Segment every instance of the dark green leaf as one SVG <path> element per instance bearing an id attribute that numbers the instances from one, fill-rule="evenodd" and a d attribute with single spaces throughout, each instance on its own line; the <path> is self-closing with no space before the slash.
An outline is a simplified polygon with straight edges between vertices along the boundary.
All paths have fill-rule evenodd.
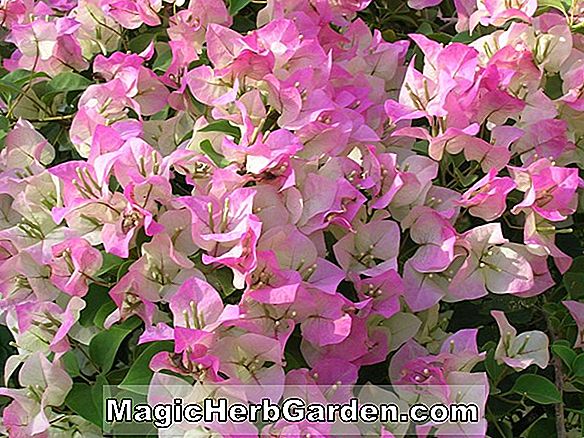
<path id="1" fill-rule="evenodd" d="M 497 381 L 502 373 L 506 368 L 502 365 L 498 364 L 494 358 L 494 354 L 496 346 L 495 342 L 490 342 L 484 347 L 488 348 L 487 354 L 485 360 L 485 367 L 489 376 L 492 381 Z"/>
<path id="2" fill-rule="evenodd" d="M 123 275 L 125 275 L 129 270 L 130 266 L 136 261 L 134 260 L 125 260 L 121 265 L 120 263 L 117 273 L 117 281 L 119 281 Z"/>
<path id="3" fill-rule="evenodd" d="M 444 44 L 448 44 L 451 40 L 451 36 L 443 32 L 436 32 L 428 35 L 429 38 L 440 43 Z"/>
<path id="4" fill-rule="evenodd" d="M 33 73 L 27 70 L 21 69 L 17 69 L 7 74 L 2 77 L 1 81 L 6 83 L 10 83 L 18 87 L 22 87 L 32 79 L 41 78 L 48 78 L 47 74 L 43 72 L 35 72 Z"/>
<path id="5" fill-rule="evenodd" d="M 4 146 L 5 142 L 5 138 L 10 128 L 10 124 L 7 118 L 3 116 L 0 116 L 0 151 Z"/>
<path id="6" fill-rule="evenodd" d="M 96 382 L 91 385 L 84 383 L 74 383 L 72 388 L 65 401 L 66 406 L 74 412 L 92 423 L 99 427 L 103 425 L 103 415 L 104 386 L 108 385 L 107 379 L 99 374 Z"/>
<path id="7" fill-rule="evenodd" d="M 432 26 L 429 22 L 423 22 L 419 27 L 417 32 L 427 36 L 435 32 Z"/>
<path id="8" fill-rule="evenodd" d="M 7 118 L 3 116 L 0 116 L 0 131 L 8 131 L 10 127 L 10 124 Z"/>
<path id="9" fill-rule="evenodd" d="M 547 76 L 545 82 L 544 90 L 547 96 L 553 99 L 557 99 L 563 96 L 563 82 L 559 74 Z"/>
<path id="10" fill-rule="evenodd" d="M 556 435 L 556 428 L 554 419 L 541 417 L 530 427 L 527 434 L 527 438 L 533 438 L 552 437 Z"/>
<path id="11" fill-rule="evenodd" d="M 540 9 L 553 8 L 561 11 L 565 13 L 566 13 L 566 6 L 562 0 L 538 0 L 538 6 Z"/>
<path id="12" fill-rule="evenodd" d="M 251 3 L 251 0 L 230 0 L 229 5 L 229 13 L 233 16 L 235 15 L 246 6 L 250 3 Z"/>
<path id="13" fill-rule="evenodd" d="M 103 261 L 101 270 L 97 274 L 98 278 L 110 272 L 115 269 L 118 269 L 121 264 L 125 262 L 125 260 L 115 255 L 107 253 L 102 253 Z"/>
<path id="14" fill-rule="evenodd" d="M 426 140 L 418 140 L 420 141 L 416 141 L 413 147 L 413 150 L 422 154 L 427 155 L 428 153 L 429 146 L 429 142 Z"/>
<path id="15" fill-rule="evenodd" d="M 199 130 L 199 132 L 219 132 L 227 134 L 237 139 L 241 138 L 241 132 L 239 128 L 230 124 L 227 120 L 223 120 L 219 121 L 213 122 Z"/>
<path id="16" fill-rule="evenodd" d="M 83 76 L 73 72 L 62 72 L 57 75 L 46 84 L 55 92 L 84 91 L 92 82 Z"/>
<path id="17" fill-rule="evenodd" d="M 578 377 L 584 377 L 584 353 L 580 353 L 573 361 L 572 364 L 572 368 L 575 376 Z"/>
<path id="18" fill-rule="evenodd" d="M 233 284 L 233 274 L 231 269 L 215 269 L 206 274 L 207 281 L 215 287 L 220 293 L 223 298 L 230 296 L 236 290 Z"/>
<path id="19" fill-rule="evenodd" d="M 451 40 L 452 43 L 457 42 L 467 44 L 472 42 L 481 36 L 476 32 L 471 35 L 468 31 L 464 31 L 464 32 L 457 33 Z"/>
<path id="20" fill-rule="evenodd" d="M 156 35 L 151 33 L 143 33 L 133 38 L 129 43 L 129 49 L 135 53 L 139 53 L 146 49 L 151 42 L 155 39 Z"/>
<path id="21" fill-rule="evenodd" d="M 94 324 L 101 328 L 104 320 L 111 311 L 115 309 L 115 305 L 109 296 L 109 290 L 105 287 L 94 284 L 89 285 L 89 291 L 85 298 L 86 306 L 81 312 L 79 321 L 82 326 L 87 327 L 94 325 Z M 96 317 L 104 305 L 107 305 L 108 313 L 104 315 L 103 319 L 100 319 L 100 324 L 96 324 Z M 107 312 L 104 308 L 103 313 Z"/>
<path id="22" fill-rule="evenodd" d="M 159 42 L 161 43 L 156 43 L 156 51 L 157 55 L 152 67 L 153 71 L 158 72 L 165 72 L 171 63 L 172 61 L 172 52 L 169 45 L 166 43 Z"/>
<path id="23" fill-rule="evenodd" d="M 21 89 L 17 86 L 12 83 L 9 82 L 4 80 L 0 80 L 0 92 L 1 92 L 7 96 L 12 97 L 22 93 Z"/>
<path id="24" fill-rule="evenodd" d="M 577 355 L 577 353 L 570 348 L 562 344 L 555 343 L 551 348 L 552 352 L 563 361 L 566 366 L 571 369 L 573 362 Z"/>
<path id="25" fill-rule="evenodd" d="M 12 334 L 6 326 L 0 325 L 0 381 L 4 382 L 4 367 L 6 359 L 10 356 L 17 353 L 17 352 L 13 345 L 14 339 Z M 15 378 L 13 375 L 13 379 Z"/>
<path id="26" fill-rule="evenodd" d="M 80 371 L 79 364 L 78 360 L 73 351 L 69 351 L 63 355 L 61 359 L 63 363 L 64 367 L 68 374 L 72 377 L 76 377 L 80 375 Z"/>
<path id="27" fill-rule="evenodd" d="M 223 168 L 228 166 L 230 164 L 225 158 L 225 157 L 215 151 L 210 141 L 208 140 L 203 140 L 200 145 L 200 149 L 219 167 Z"/>
<path id="28" fill-rule="evenodd" d="M 562 400 L 560 392 L 552 382 L 543 376 L 532 374 L 528 374 L 526 375 L 521 375 L 516 381 L 512 391 L 518 394 L 521 394 L 534 401 L 541 404 L 549 404 L 560 403 Z"/>
<path id="29" fill-rule="evenodd" d="M 66 406 L 74 412 L 89 421 L 98 426 L 101 426 L 101 418 L 92 397 L 87 396 L 91 394 L 91 386 L 84 383 L 74 383 L 72 388 L 65 401 Z"/>
<path id="30" fill-rule="evenodd" d="M 150 383 L 153 373 L 149 366 L 151 360 L 154 355 L 162 351 L 173 351 L 173 343 L 169 341 L 161 341 L 150 344 L 138 357 L 134 362 L 127 374 L 119 386 L 121 389 L 125 389 L 129 391 L 146 394 L 148 391 L 143 391 L 139 388 L 132 388 L 132 386 L 137 386 L 139 385 L 146 386 Z"/>
<path id="31" fill-rule="evenodd" d="M 257 28 L 255 22 L 248 17 L 240 14 L 234 17 L 233 22 L 232 29 L 240 33 L 244 34 Z"/>
<path id="32" fill-rule="evenodd" d="M 114 326 L 107 330 L 99 333 L 92 338 L 89 347 L 89 354 L 93 361 L 100 367 L 101 371 L 105 373 L 110 370 L 114 362 L 115 357 L 120 346 L 124 339 L 140 324 L 140 320 L 136 318 L 132 318 L 119 325 Z"/>

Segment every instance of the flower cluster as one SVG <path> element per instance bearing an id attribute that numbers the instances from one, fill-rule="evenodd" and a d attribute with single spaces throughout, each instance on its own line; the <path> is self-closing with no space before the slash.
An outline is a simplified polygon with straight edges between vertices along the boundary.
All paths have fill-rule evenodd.
<path id="1" fill-rule="evenodd" d="M 456 31 L 465 31 L 469 41 L 440 42 L 419 32 L 389 42 L 357 15 L 371 3 L 365 0 L 268 0 L 251 31 L 241 31 L 236 9 L 220 0 L 0 0 L 0 15 L 12 56 L 3 60 L 6 77 L 23 85 L 18 93 L 8 86 L 0 104 L 9 126 L 0 155 L 0 321 L 9 329 L 15 350 L 5 363 L 3 395 L 12 400 L 3 410 L 3 427 L 13 437 L 100 435 L 91 415 L 76 409 L 74 394 L 121 380 L 136 361 L 116 348 L 148 353 L 145 384 L 166 385 L 173 379 L 207 388 L 252 384 L 241 399 L 281 398 L 288 384 L 314 387 L 319 399 L 337 401 L 350 396 L 334 392 L 338 386 L 362 383 L 370 366 L 383 363 L 401 404 L 426 400 L 478 404 L 484 417 L 493 366 L 507 374 L 534 366 L 545 369 L 550 361 L 548 336 L 538 329 L 518 334 L 500 309 L 491 313 L 501 332 L 489 355 L 477 343 L 478 329 L 447 326 L 455 303 L 509 298 L 520 304 L 550 290 L 573 262 L 556 237 L 568 233 L 577 213 L 584 140 L 584 37 L 572 31 L 583 11 L 538 10 L 537 1 L 456 0 Z M 208 436 L 334 436 L 331 425 L 279 423 L 270 426 L 206 424 Z M 417 426 L 418 436 L 487 436 L 488 422 Z M 584 344 L 584 305 L 574 297 L 565 300 L 566 324 L 577 325 L 576 349 Z M 441 1 L 409 0 L 411 9 L 437 7 Z M 471 384 L 483 389 L 460 396 L 448 388 Z M 400 426 L 389 424 L 379 434 L 398 437 Z"/>

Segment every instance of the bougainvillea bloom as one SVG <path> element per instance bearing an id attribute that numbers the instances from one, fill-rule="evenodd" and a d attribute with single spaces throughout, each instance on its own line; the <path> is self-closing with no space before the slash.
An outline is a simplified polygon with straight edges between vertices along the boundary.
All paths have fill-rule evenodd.
<path id="1" fill-rule="evenodd" d="M 584 250 L 581 200 L 584 163 L 584 6 L 578 1 L 489 0 L 0 0 L 0 303 L 0 364 L 3 371 L 0 435 L 19 438 L 102 436 L 101 389 L 116 387 L 146 396 L 149 403 L 227 399 L 243 403 L 298 397 L 317 403 L 345 403 L 356 393 L 395 401 L 404 412 L 415 403 L 474 404 L 479 409 L 477 421 L 351 424 L 303 421 L 181 422 L 159 430 L 161 436 L 385 436 L 452 437 L 523 436 L 582 436 L 582 375 L 580 350 L 584 345 L 584 309 L 579 288 Z"/>
<path id="2" fill-rule="evenodd" d="M 518 336 L 515 328 L 510 325 L 504 313 L 499 311 L 492 311 L 491 314 L 496 321 L 499 327 L 501 337 L 495 353 L 495 359 L 508 365 L 515 369 L 524 369 L 534 363 L 541 368 L 546 368 L 549 361 L 548 340 L 547 336 L 541 331 L 533 331 L 522 333 Z"/>

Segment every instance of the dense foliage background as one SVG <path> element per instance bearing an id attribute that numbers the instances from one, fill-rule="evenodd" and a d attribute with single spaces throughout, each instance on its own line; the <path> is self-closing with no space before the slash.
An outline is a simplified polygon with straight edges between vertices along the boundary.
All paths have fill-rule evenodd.
<path id="1" fill-rule="evenodd" d="M 584 132 L 584 4 L 580 1 L 343 1 L 216 1 L 1 0 L 0 69 L 0 294 L 0 366 L 4 433 L 10 436 L 100 436 L 102 386 L 148 384 L 155 375 L 181 376 L 191 382 L 243 381 L 250 375 L 225 367 L 240 338 L 250 354 L 266 348 L 261 366 L 271 384 L 321 372 L 329 383 L 394 385 L 399 377 L 431 376 L 431 383 L 448 386 L 451 371 L 487 376 L 489 389 L 483 430 L 466 431 L 466 436 L 515 437 L 582 437 L 584 429 L 584 217 L 581 203 Z M 454 278 L 463 261 L 469 264 L 478 246 L 477 270 L 488 250 L 502 253 L 484 281 Z M 480 12 L 475 29 L 460 21 L 466 7 Z M 214 320 L 198 321 L 191 303 L 201 303 Z M 502 311 L 519 336 L 506 338 L 509 330 L 492 311 Z M 358 357 L 346 353 L 370 342 L 373 346 Z M 498 279 L 498 273 L 522 265 L 510 275 L 524 278 Z M 467 340 L 448 343 L 461 329 Z M 413 284 L 441 278 L 427 289 Z M 188 345 L 206 350 L 196 358 Z M 384 246 L 373 256 L 370 242 Z M 236 437 L 237 429 L 216 433 Z M 392 376 L 392 362 L 403 366 Z M 433 203 L 442 196 L 448 205 Z M 304 266 L 304 254 L 314 265 Z M 376 289 L 383 298 L 365 292 Z"/>

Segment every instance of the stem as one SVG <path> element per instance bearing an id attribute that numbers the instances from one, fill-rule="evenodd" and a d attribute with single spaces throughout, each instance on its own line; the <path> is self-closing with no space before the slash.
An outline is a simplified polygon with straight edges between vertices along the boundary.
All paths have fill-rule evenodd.
<path id="1" fill-rule="evenodd" d="M 556 429 L 558 438 L 566 438 L 567 436 L 565 425 L 565 415 L 563 406 L 563 402 L 560 401 L 559 403 L 555 404 L 556 420 Z M 562 366 L 558 358 L 554 357 L 552 360 L 552 365 L 554 369 L 555 379 L 557 386 L 561 396 L 563 396 L 563 376 L 561 368 Z"/>
<path id="2" fill-rule="evenodd" d="M 499 424 L 498 419 L 493 414 L 490 408 L 487 407 L 488 414 L 494 419 L 489 423 L 494 424 L 495 427 L 501 436 L 502 438 L 506 438 L 507 435 L 504 432 L 501 428 Z"/>
<path id="3" fill-rule="evenodd" d="M 53 116 L 52 116 L 40 119 L 28 119 L 26 120 L 32 123 L 40 123 L 56 121 L 62 121 L 69 120 L 73 118 L 74 118 L 75 114 L 67 114 L 69 115 Z"/>
<path id="4" fill-rule="evenodd" d="M 560 393 L 560 402 L 555 404 L 555 421 L 557 436 L 557 438 L 566 438 L 567 434 L 565 426 L 566 423 L 565 418 L 565 414 L 563 404 L 563 382 L 564 380 L 562 370 L 562 365 L 558 357 L 554 356 L 550 362 L 554 369 L 554 379 L 557 387 Z M 547 315 L 545 312 L 543 312 L 550 335 L 551 341 L 554 342 L 556 337 Z"/>
<path id="5" fill-rule="evenodd" d="M 24 88 L 20 91 L 18 95 L 14 100 L 10 102 L 10 105 L 7 111 L 7 118 L 13 119 L 13 113 L 18 105 L 24 97 L 28 98 L 33 102 L 35 101 L 26 94 L 32 87 L 32 82 L 34 78 L 36 69 L 40 58 L 39 42 L 35 34 L 34 39 L 36 43 L 36 54 L 32 68 L 31 68 L 29 77 L 27 82 Z M 43 105 L 38 107 L 42 111 Z M 35 102 L 36 106 L 38 104 Z"/>

